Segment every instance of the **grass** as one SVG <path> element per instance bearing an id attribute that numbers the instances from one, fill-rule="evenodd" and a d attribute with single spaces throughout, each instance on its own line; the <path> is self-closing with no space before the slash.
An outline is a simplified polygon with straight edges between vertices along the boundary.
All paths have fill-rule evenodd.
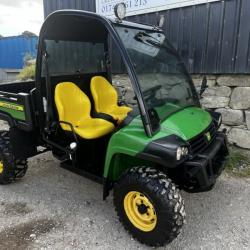
<path id="1" fill-rule="evenodd" d="M 230 150 L 230 154 L 228 157 L 225 170 L 230 175 L 240 177 L 250 177 L 250 157 L 245 154 L 238 149 L 232 148 Z"/>

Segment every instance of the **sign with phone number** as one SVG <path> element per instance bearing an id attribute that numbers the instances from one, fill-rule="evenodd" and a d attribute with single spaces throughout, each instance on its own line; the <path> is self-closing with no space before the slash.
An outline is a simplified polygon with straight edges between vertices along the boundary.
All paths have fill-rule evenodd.
<path id="1" fill-rule="evenodd" d="M 127 10 L 127 16 L 129 16 L 147 13 L 160 11 L 170 9 L 188 6 L 206 3 L 210 2 L 221 1 L 219 0 L 123 0 L 125 1 L 117 0 L 96 0 L 96 12 L 101 15 L 103 15 L 107 17 L 114 17 L 114 6 L 118 3 L 124 2 L 126 4 Z"/>

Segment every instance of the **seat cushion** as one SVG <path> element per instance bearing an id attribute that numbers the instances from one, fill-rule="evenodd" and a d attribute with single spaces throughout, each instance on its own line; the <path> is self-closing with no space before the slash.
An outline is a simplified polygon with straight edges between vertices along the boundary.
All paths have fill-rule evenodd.
<path id="1" fill-rule="evenodd" d="M 122 122 L 127 116 L 127 115 L 131 110 L 132 112 L 132 109 L 128 107 L 124 106 L 117 106 L 113 107 L 113 109 L 110 109 L 109 114 L 115 119 L 119 121 L 117 122 Z"/>
<path id="2" fill-rule="evenodd" d="M 76 133 L 81 137 L 87 139 L 94 139 L 99 138 L 103 136 L 112 132 L 115 128 L 115 126 L 111 123 L 102 119 L 96 118 L 92 118 L 82 122 L 82 123 L 75 127 L 74 128 Z"/>
<path id="3" fill-rule="evenodd" d="M 65 122 L 70 123 L 73 127 L 76 133 L 81 137 L 85 139 L 95 139 L 106 135 L 112 132 L 115 128 L 113 124 L 105 120 L 92 118 L 90 115 L 91 105 L 90 101 L 87 95 L 78 87 L 74 83 L 70 82 L 64 82 L 57 85 L 55 91 L 55 101 L 59 116 L 59 120 Z M 71 126 L 61 123 L 62 130 L 71 131 Z"/>
<path id="4" fill-rule="evenodd" d="M 58 83 L 55 89 L 55 102 L 57 109 L 60 121 L 65 121 L 73 125 L 74 126 L 78 124 L 83 120 L 91 118 L 90 117 L 91 104 L 88 97 L 78 86 L 71 82 Z M 64 130 L 71 131 L 70 126 L 62 124 L 61 125 L 61 126 Z"/>
<path id="5" fill-rule="evenodd" d="M 91 83 L 91 92 L 94 100 L 96 112 L 103 113 L 110 115 L 111 116 L 119 122 L 121 122 L 125 119 L 127 115 L 132 109 L 126 106 L 118 106 L 118 95 L 115 89 L 104 77 L 100 76 L 97 76 L 92 78 Z"/>

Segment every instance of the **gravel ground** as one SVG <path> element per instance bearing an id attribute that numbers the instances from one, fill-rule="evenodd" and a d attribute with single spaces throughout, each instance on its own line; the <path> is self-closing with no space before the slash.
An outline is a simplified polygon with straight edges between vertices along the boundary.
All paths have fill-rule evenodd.
<path id="1" fill-rule="evenodd" d="M 23 179 L 11 185 L 0 187 L 0 250 L 45 249 L 106 249 L 110 250 L 125 249 L 150 249 L 132 239 L 117 219 L 114 209 L 111 196 L 106 201 L 102 201 L 102 186 L 82 177 L 61 168 L 59 162 L 53 158 L 49 152 L 29 160 L 29 170 Z M 186 203 L 187 221 L 182 233 L 174 242 L 162 249 L 170 250 L 193 249 L 250 249 L 250 179 L 239 179 L 222 175 L 213 190 L 207 193 L 193 194 L 182 193 Z M 1 129 L 8 128 L 0 122 Z"/>
<path id="2" fill-rule="evenodd" d="M 110 196 L 107 201 L 102 201 L 102 186 L 61 168 L 58 161 L 52 158 L 51 153 L 47 153 L 33 158 L 29 162 L 29 170 L 23 180 L 8 186 L 0 186 L 0 249 L 110 249 L 150 249 L 132 239 L 125 231 L 117 219 Z M 171 244 L 161 249 L 250 249 L 250 179 L 237 179 L 223 175 L 218 181 L 214 189 L 208 193 L 194 194 L 183 193 L 186 202 L 187 222 L 181 235 Z"/>

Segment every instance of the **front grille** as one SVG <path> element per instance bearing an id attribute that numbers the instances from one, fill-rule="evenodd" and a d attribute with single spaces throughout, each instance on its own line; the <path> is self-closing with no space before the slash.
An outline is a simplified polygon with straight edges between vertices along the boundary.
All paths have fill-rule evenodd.
<path id="1" fill-rule="evenodd" d="M 212 122 L 207 129 L 202 132 L 202 133 L 195 137 L 190 140 L 189 141 L 190 146 L 191 150 L 191 152 L 193 156 L 199 153 L 205 149 L 211 143 L 212 143 L 216 136 L 217 131 L 216 130 L 215 124 Z M 208 140 L 207 133 L 210 133 L 210 140 Z"/>

